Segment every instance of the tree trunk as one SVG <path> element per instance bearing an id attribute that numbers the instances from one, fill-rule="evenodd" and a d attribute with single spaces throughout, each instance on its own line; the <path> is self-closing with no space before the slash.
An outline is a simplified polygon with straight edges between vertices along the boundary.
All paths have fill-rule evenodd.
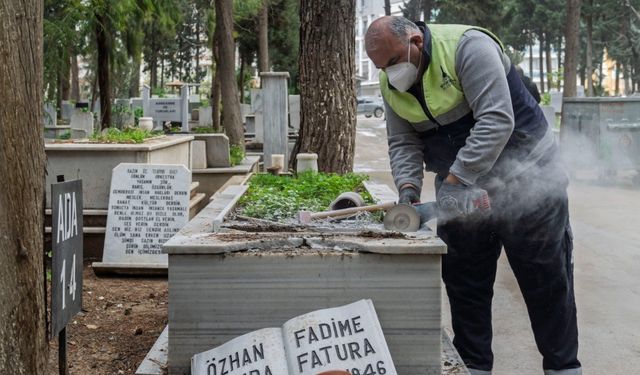
<path id="1" fill-rule="evenodd" d="M 539 60 L 540 82 L 540 93 L 545 93 L 545 89 L 544 58 L 544 36 L 542 32 L 542 30 L 539 34 Z"/>
<path id="2" fill-rule="evenodd" d="M 74 54 L 71 59 L 71 99 L 77 102 L 80 101 L 79 73 L 78 56 Z"/>
<path id="3" fill-rule="evenodd" d="M 161 61 L 160 63 L 161 65 L 160 82 L 160 86 L 158 87 L 164 88 L 164 84 L 165 72 L 164 73 L 165 65 L 164 56 L 160 57 Z"/>
<path id="4" fill-rule="evenodd" d="M 210 98 L 210 103 L 212 110 L 212 128 L 219 132 L 220 129 L 220 90 L 221 92 L 220 83 L 220 77 L 216 63 L 219 59 L 217 46 L 218 46 L 217 34 L 215 33 L 216 29 L 212 38 L 212 44 L 211 48 L 213 56 L 212 73 L 212 84 Z"/>
<path id="5" fill-rule="evenodd" d="M 299 80 L 301 100 L 301 125 L 298 139 L 291 158 L 292 164 L 295 163 L 295 155 L 300 152 L 318 153 L 318 169 L 325 172 L 347 173 L 353 170 L 356 127 L 355 72 L 354 52 L 355 46 L 355 0 L 337 0 L 331 3 L 318 1 L 302 0 L 300 6 L 300 29 Z"/>
<path id="6" fill-rule="evenodd" d="M 155 89 L 158 84 L 157 74 L 158 64 L 158 55 L 156 43 L 155 30 L 155 25 L 156 21 L 154 20 L 152 24 L 152 28 L 151 47 L 152 52 L 149 57 L 150 85 L 151 89 Z"/>
<path id="7" fill-rule="evenodd" d="M 212 115 L 212 128 L 219 132 L 221 126 L 220 121 L 220 114 L 221 108 L 220 104 L 221 94 L 220 75 L 216 74 L 213 80 L 212 87 L 211 99 Z"/>
<path id="8" fill-rule="evenodd" d="M 562 72 L 562 36 L 558 36 L 557 50 L 558 54 L 557 67 L 558 71 L 557 88 L 560 91 L 562 88 L 563 75 Z"/>
<path id="9" fill-rule="evenodd" d="M 263 4 L 259 14 L 258 29 L 258 54 L 259 58 L 258 65 L 259 72 L 266 72 L 270 70 L 269 65 L 268 37 L 268 9 L 269 7 L 268 0 L 262 0 Z"/>
<path id="10" fill-rule="evenodd" d="M 71 88 L 70 81 L 71 77 L 70 64 L 69 65 L 70 60 L 66 59 L 65 58 L 65 62 L 62 68 L 60 77 L 61 79 L 60 83 L 61 95 L 62 100 L 69 100 L 71 96 Z"/>
<path id="11" fill-rule="evenodd" d="M 129 94 L 128 92 L 130 98 L 139 97 L 140 95 L 140 71 L 142 59 L 141 53 L 136 53 L 132 58 L 132 74 L 130 83 L 129 88 Z"/>
<path id="12" fill-rule="evenodd" d="M 42 120 L 43 96 L 43 2 L 35 0 L 14 1 L 10 0 L 0 0 L 0 16 L 3 26 L 0 36 L 0 137 L 0 179 L 6 182 L 0 190 L 0 321 L 0 368 L 3 374 L 44 374 L 48 355 L 46 320 L 42 231 L 44 226 L 44 212 L 43 201 L 44 193 L 45 161 Z"/>
<path id="13" fill-rule="evenodd" d="M 242 104 L 244 101 L 244 76 L 245 64 L 244 59 L 241 55 L 240 60 L 240 67 L 238 80 L 239 96 L 239 102 Z"/>
<path id="14" fill-rule="evenodd" d="M 594 71 L 593 64 L 593 17 L 591 11 L 593 8 L 593 1 L 589 0 L 589 6 L 588 8 L 589 12 L 586 16 L 586 36 L 587 40 L 586 51 L 586 62 L 585 66 L 586 84 L 586 95 L 590 97 L 594 96 L 593 71 Z"/>
<path id="15" fill-rule="evenodd" d="M 545 50 L 546 60 L 547 82 L 547 87 L 550 92 L 553 86 L 553 76 L 552 71 L 553 71 L 551 55 L 551 42 L 550 38 L 545 38 Z"/>
<path id="16" fill-rule="evenodd" d="M 630 95 L 633 91 L 631 77 L 631 68 L 629 64 L 625 64 L 624 66 L 623 64 L 624 72 L 624 94 L 626 95 Z"/>
<path id="17" fill-rule="evenodd" d="M 535 79 L 533 73 L 533 46 L 532 44 L 534 43 L 530 43 L 529 46 L 529 75 L 533 81 Z"/>
<path id="18" fill-rule="evenodd" d="M 56 99 L 57 117 L 61 119 L 62 98 L 62 92 L 61 88 L 62 84 L 62 75 L 61 71 L 58 71 L 58 76 L 56 94 Z"/>
<path id="19" fill-rule="evenodd" d="M 199 12 L 196 12 L 196 40 L 195 57 L 194 55 L 195 61 L 195 74 L 193 82 L 200 82 L 201 79 L 200 74 L 200 50 L 201 44 L 200 46 L 201 23 L 201 18 Z M 195 86 L 195 92 L 199 94 L 199 86 Z"/>
<path id="20" fill-rule="evenodd" d="M 433 0 L 421 0 L 423 1 L 422 5 L 423 9 L 424 22 L 429 24 L 431 17 L 431 15 L 433 7 Z"/>
<path id="21" fill-rule="evenodd" d="M 219 0 L 215 2 L 216 8 L 216 32 L 218 40 L 218 60 L 217 65 L 220 78 L 221 87 L 222 105 L 224 113 L 222 120 L 222 125 L 229 139 L 230 145 L 240 146 L 244 150 L 244 130 L 242 124 L 240 113 L 240 103 L 238 97 L 238 90 L 235 78 L 235 44 L 233 38 L 233 0 Z"/>
<path id="22" fill-rule="evenodd" d="M 96 97 L 98 93 L 97 89 L 98 87 L 97 83 L 97 79 L 98 77 L 97 72 L 95 72 L 91 88 L 91 98 L 90 111 L 93 112 L 95 107 Z"/>
<path id="23" fill-rule="evenodd" d="M 581 0 L 567 0 L 566 5 L 565 41 L 566 42 L 564 72 L 565 82 L 563 94 L 564 97 L 575 97 L 577 93 L 577 87 L 576 83 L 577 75 L 577 68 L 579 45 L 579 24 L 580 18 Z"/>
<path id="24" fill-rule="evenodd" d="M 385 0 L 384 3 L 384 7 L 386 17 L 391 15 L 391 11 L 390 0 Z"/>
<path id="25" fill-rule="evenodd" d="M 615 71 L 615 96 L 618 96 L 620 91 L 619 89 L 620 77 L 620 63 L 618 62 L 616 62 Z"/>
<path id="26" fill-rule="evenodd" d="M 109 54 L 109 46 L 107 32 L 103 27 L 106 23 L 107 19 L 104 14 L 96 13 L 96 36 L 98 60 L 97 74 L 100 93 L 100 116 L 101 130 L 110 127 L 111 121 L 110 81 Z"/>

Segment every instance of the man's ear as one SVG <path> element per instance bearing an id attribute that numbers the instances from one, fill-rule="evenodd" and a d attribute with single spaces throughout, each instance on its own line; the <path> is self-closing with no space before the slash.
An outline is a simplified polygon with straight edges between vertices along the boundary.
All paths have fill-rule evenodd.
<path id="1" fill-rule="evenodd" d="M 410 38 L 410 42 L 416 44 L 416 45 L 421 51 L 423 48 L 423 37 L 421 34 L 417 33 L 415 34 L 413 34 Z"/>

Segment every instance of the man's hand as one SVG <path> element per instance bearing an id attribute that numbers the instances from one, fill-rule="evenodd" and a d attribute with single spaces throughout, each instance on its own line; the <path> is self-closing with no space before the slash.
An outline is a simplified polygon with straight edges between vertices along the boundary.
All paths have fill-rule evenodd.
<path id="1" fill-rule="evenodd" d="M 490 209 L 490 201 L 486 190 L 472 186 L 467 186 L 460 184 L 451 184 L 444 180 L 437 194 L 437 200 L 439 211 L 438 218 L 446 221 L 465 216 L 478 211 L 485 211 Z"/>
<path id="2" fill-rule="evenodd" d="M 399 196 L 398 203 L 403 204 L 411 204 L 420 202 L 420 194 L 416 188 L 412 185 L 404 185 L 399 192 Z"/>

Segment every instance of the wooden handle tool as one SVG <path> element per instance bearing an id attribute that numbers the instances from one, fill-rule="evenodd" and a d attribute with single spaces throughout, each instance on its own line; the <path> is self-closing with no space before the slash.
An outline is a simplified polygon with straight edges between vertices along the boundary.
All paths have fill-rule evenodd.
<path id="1" fill-rule="evenodd" d="M 313 213 L 308 211 L 300 211 L 298 215 L 299 220 L 302 224 L 306 224 L 310 223 L 313 219 L 334 218 L 345 217 L 361 212 L 370 212 L 382 210 L 387 210 L 394 206 L 395 206 L 396 202 L 390 201 L 379 204 L 366 206 L 356 207 L 352 207 L 343 209 L 326 211 Z"/>

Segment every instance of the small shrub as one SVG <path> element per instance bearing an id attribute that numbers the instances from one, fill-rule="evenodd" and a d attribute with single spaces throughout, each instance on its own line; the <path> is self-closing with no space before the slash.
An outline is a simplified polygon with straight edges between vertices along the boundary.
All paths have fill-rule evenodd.
<path id="1" fill-rule="evenodd" d="M 136 127 L 139 126 L 139 119 L 144 116 L 143 108 L 138 106 L 137 106 L 133 108 L 134 118 L 134 123 Z"/>
<path id="2" fill-rule="evenodd" d="M 543 105 L 550 105 L 551 101 L 551 97 L 550 93 L 547 92 L 541 95 L 541 100 L 540 104 Z"/>
<path id="3" fill-rule="evenodd" d="M 230 161 L 232 167 L 241 163 L 245 156 L 245 153 L 241 146 L 237 145 L 231 145 L 230 148 Z"/>
<path id="4" fill-rule="evenodd" d="M 57 138 L 54 139 L 61 140 L 69 140 L 71 137 L 71 132 L 67 131 L 67 132 L 61 134 L 55 137 Z"/>
<path id="5" fill-rule="evenodd" d="M 351 173 L 343 175 L 311 172 L 304 172 L 294 177 L 288 176 L 277 176 L 266 174 L 260 174 L 253 176 L 249 183 L 249 188 L 246 194 L 240 199 L 240 204 L 243 208 L 243 215 L 271 220 L 279 220 L 293 218 L 300 210 L 319 211 L 326 210 L 331 202 L 341 193 L 351 191 L 359 192 L 368 203 L 373 203 L 373 199 L 365 190 L 362 182 L 369 178 L 365 175 Z"/>

